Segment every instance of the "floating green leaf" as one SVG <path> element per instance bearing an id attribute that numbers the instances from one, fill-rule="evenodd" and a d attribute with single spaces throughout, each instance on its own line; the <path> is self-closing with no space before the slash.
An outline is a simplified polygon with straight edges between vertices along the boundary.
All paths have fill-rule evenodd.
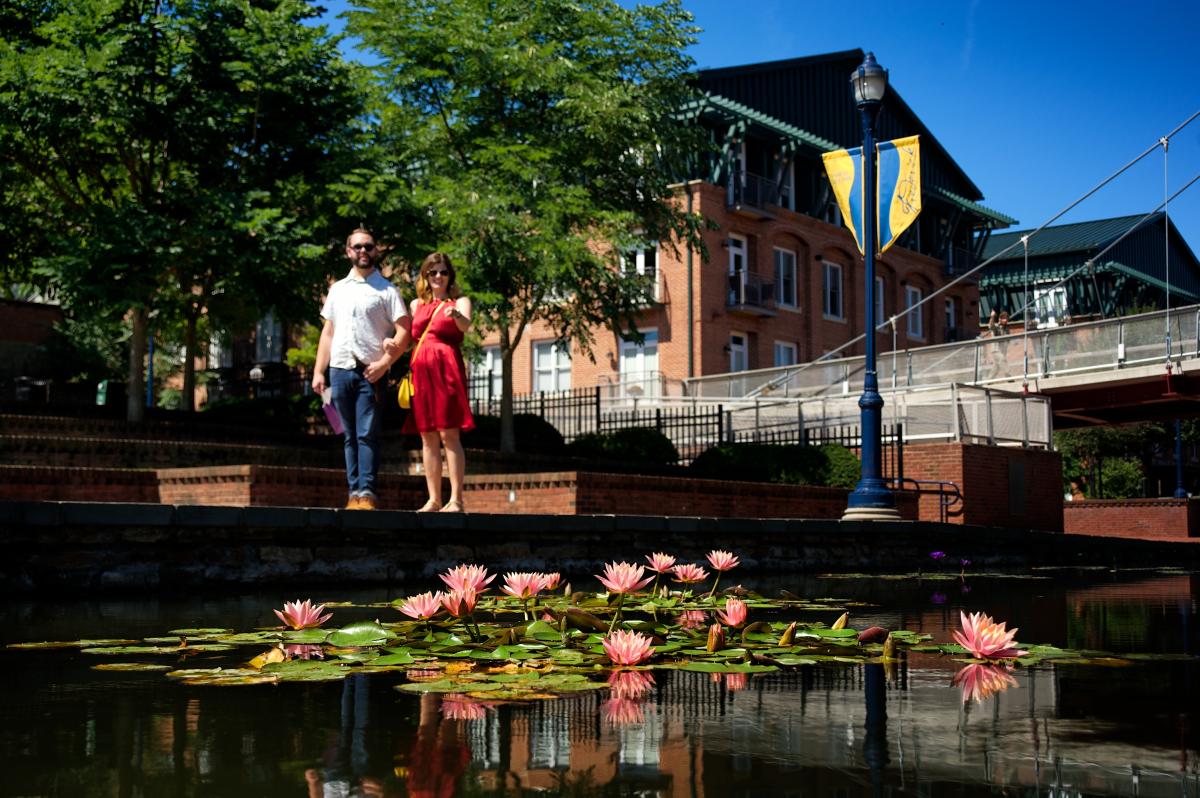
<path id="1" fill-rule="evenodd" d="M 337 647 L 358 647 L 379 646 L 397 637 L 394 633 L 386 629 L 377 622 L 369 621 L 364 621 L 347 626 L 329 633 L 326 642 Z"/>

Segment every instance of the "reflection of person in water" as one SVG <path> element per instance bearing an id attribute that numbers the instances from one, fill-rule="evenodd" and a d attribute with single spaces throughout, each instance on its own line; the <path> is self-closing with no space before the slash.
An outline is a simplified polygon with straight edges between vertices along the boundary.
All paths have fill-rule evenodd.
<path id="1" fill-rule="evenodd" d="M 443 719 L 440 713 L 441 698 L 437 694 L 427 693 L 421 696 L 420 721 L 416 741 L 409 756 L 408 775 L 408 795 L 412 798 L 450 798 L 457 793 L 458 783 L 470 760 L 470 750 L 461 737 L 461 729 L 459 721 Z"/>
<path id="2" fill-rule="evenodd" d="M 355 674 L 345 679 L 342 684 L 340 729 L 336 741 L 325 755 L 325 767 L 321 769 L 311 768 L 305 772 L 309 798 L 399 798 L 399 794 L 389 789 L 383 779 L 368 773 L 372 771 L 367 744 L 368 728 L 370 717 L 371 702 L 369 677 L 364 674 Z"/>

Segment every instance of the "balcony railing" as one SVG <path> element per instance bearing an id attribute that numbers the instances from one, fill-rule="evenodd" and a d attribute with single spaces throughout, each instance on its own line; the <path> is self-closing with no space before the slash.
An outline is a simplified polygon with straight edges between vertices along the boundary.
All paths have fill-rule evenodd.
<path id="1" fill-rule="evenodd" d="M 748 172 L 736 172 L 731 175 L 727 191 L 727 204 L 731 207 L 743 207 L 759 209 L 764 209 L 769 205 L 779 205 L 779 186 L 777 182 L 756 174 Z"/>
<path id="2" fill-rule="evenodd" d="M 947 276 L 955 276 L 964 274 L 972 269 L 976 264 L 977 260 L 973 252 L 969 249 L 957 247 L 950 247 L 947 252 L 946 261 L 946 270 Z"/>
<path id="3" fill-rule="evenodd" d="M 775 302 L 775 283 L 765 281 L 759 275 L 740 270 L 729 276 L 729 289 L 727 299 L 727 306 L 734 309 L 757 310 L 770 314 L 774 312 Z"/>

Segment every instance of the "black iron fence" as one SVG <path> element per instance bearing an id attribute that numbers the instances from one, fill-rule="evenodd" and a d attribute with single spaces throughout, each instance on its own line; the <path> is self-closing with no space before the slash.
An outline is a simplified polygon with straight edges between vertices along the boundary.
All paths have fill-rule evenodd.
<path id="1" fill-rule="evenodd" d="M 802 445 L 807 446 L 840 445 L 861 456 L 861 431 L 859 425 L 842 425 L 829 427 L 801 426 L 800 425 L 736 430 L 725 435 L 730 442 L 743 443 L 762 443 L 780 445 Z M 882 478 L 892 482 L 904 479 L 903 447 L 903 423 L 891 425 L 884 425 L 882 429 Z"/>

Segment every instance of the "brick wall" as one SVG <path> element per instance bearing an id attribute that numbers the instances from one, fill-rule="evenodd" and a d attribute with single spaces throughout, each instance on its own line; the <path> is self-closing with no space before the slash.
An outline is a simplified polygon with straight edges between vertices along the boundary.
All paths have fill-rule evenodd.
<path id="1" fill-rule="evenodd" d="M 42 347 L 49 339 L 55 324 L 63 318 L 62 310 L 58 306 L 10 300 L 0 300 L 0 378 L 10 378 L 24 375 L 31 376 L 42 376 L 49 366 Z"/>
<path id="2" fill-rule="evenodd" d="M 1063 504 L 1060 454 L 1052 451 L 949 442 L 909 445 L 904 450 L 904 468 L 906 476 L 914 479 L 952 482 L 959 485 L 964 501 L 951 510 L 948 522 L 1001 527 L 1022 527 L 1061 532 L 1063 528 Z M 937 495 L 923 495 L 920 500 L 920 519 L 938 520 L 938 499 Z"/>
<path id="3" fill-rule="evenodd" d="M 347 486 L 344 469 L 296 468 L 250 465 L 232 465 L 158 470 L 159 496 L 163 504 L 189 505 L 343 507 L 347 500 Z M 380 474 L 377 490 L 381 509 L 418 509 L 427 499 L 424 477 L 396 474 Z"/>
<path id="4" fill-rule="evenodd" d="M 0 501 L 36 501 L 40 500 L 152 503 L 159 502 L 157 474 L 153 469 L 76 468 L 46 466 L 0 465 Z"/>
<path id="5" fill-rule="evenodd" d="M 618 514 L 623 515 L 733 517 L 773 517 L 839 519 L 846 508 L 848 491 L 842 489 L 669 477 L 655 477 L 573 471 L 518 475 L 468 476 L 465 488 L 465 498 L 470 511 L 506 514 Z M 898 497 L 899 509 L 903 518 L 916 519 L 916 496 L 906 492 Z"/>
<path id="6" fill-rule="evenodd" d="M 1200 537 L 1200 499 L 1155 498 L 1151 499 L 1107 500 L 1079 500 L 1063 503 L 1064 529 L 1069 534 L 1150 539 L 1183 539 Z"/>

